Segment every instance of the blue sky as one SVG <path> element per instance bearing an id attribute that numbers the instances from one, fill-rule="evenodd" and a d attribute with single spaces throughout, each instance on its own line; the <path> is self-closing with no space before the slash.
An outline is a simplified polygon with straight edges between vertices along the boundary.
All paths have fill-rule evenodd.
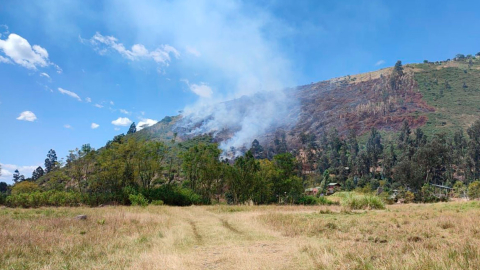
<path id="1" fill-rule="evenodd" d="M 0 1 L 0 163 L 3 167 L 1 181 L 11 182 L 11 174 L 16 167 L 28 177 L 36 166 L 42 165 L 49 148 L 55 149 L 59 157 L 65 157 L 69 150 L 88 142 L 97 149 L 115 135 L 127 132 L 130 122 L 152 124 L 168 115 L 175 115 L 187 106 L 202 103 L 212 103 L 254 92 L 308 83 L 345 75 L 366 72 L 393 65 L 397 59 L 407 63 L 441 60 L 451 58 L 457 53 L 474 54 L 480 50 L 480 3 L 476 1 L 316 1 L 238 1 L 230 0 L 214 1 L 192 0 L 167 1 Z"/>

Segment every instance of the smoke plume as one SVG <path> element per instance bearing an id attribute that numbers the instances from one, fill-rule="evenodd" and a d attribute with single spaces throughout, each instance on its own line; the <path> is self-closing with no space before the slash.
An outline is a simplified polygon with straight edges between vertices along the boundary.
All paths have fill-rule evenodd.
<path id="1" fill-rule="evenodd" d="M 289 114 L 289 109 L 297 103 L 287 88 L 296 84 L 290 61 L 285 56 L 279 44 L 287 35 L 289 27 L 267 11 L 247 2 L 234 0 L 181 0 L 179 1 L 128 1 L 121 5 L 114 1 L 109 8 L 114 15 L 131 24 L 125 25 L 118 25 L 114 27 L 135 27 L 139 39 L 144 43 L 158 44 L 166 41 L 180 51 L 179 62 L 172 61 L 168 70 L 173 69 L 181 75 L 179 83 L 187 91 L 197 96 L 197 100 L 183 109 L 183 119 L 177 127 L 192 135 L 208 133 L 222 139 L 221 148 L 226 151 L 233 147 L 249 146 L 252 140 L 277 127 L 291 124 L 296 118 Z"/>

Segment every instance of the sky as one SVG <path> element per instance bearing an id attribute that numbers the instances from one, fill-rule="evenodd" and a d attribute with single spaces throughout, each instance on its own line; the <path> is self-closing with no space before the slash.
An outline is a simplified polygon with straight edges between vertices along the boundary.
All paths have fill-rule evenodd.
<path id="1" fill-rule="evenodd" d="M 141 126 L 152 125 L 166 116 L 171 116 L 198 104 L 210 104 L 258 92 L 305 84 L 347 75 L 371 71 L 390 66 L 400 59 L 403 63 L 443 60 L 454 57 L 457 53 L 474 54 L 480 51 L 480 2 L 476 1 L 280 1 L 201 0 L 127 1 L 63 1 L 59 0 L 29 1 L 0 1 L 0 164 L 3 170 L 0 180 L 9 183 L 16 168 L 28 178 L 36 167 L 42 166 L 49 150 L 54 148 L 59 158 L 65 157 L 69 151 L 89 142 L 94 149 L 101 147 L 116 135 L 126 133 L 132 121 Z"/>

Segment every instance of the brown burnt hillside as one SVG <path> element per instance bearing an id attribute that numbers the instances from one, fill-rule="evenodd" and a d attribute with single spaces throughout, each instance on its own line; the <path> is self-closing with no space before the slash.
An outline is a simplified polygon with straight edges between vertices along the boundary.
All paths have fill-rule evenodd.
<path id="1" fill-rule="evenodd" d="M 434 111 L 434 108 L 429 106 L 422 99 L 422 95 L 419 91 L 412 70 L 407 67 L 402 75 L 392 79 L 392 68 L 386 69 L 369 74 L 369 73 L 356 76 L 349 76 L 316 83 L 299 87 L 296 95 L 301 104 L 299 119 L 294 129 L 294 133 L 308 132 L 318 135 L 333 128 L 337 129 L 340 134 L 345 134 L 350 129 L 355 129 L 359 135 L 374 127 L 381 130 L 394 131 L 399 129 L 403 121 L 407 120 L 412 128 L 424 125 L 428 119 L 424 113 Z"/>

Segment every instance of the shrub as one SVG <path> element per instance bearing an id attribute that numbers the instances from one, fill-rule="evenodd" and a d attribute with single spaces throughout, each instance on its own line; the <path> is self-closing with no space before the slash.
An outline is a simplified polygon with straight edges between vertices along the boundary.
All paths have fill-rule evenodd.
<path id="1" fill-rule="evenodd" d="M 40 187 L 36 183 L 28 181 L 23 181 L 18 183 L 17 183 L 13 186 L 11 194 L 14 195 L 20 194 L 23 193 L 32 193 L 38 191 L 40 191 Z"/>
<path id="2" fill-rule="evenodd" d="M 405 203 L 412 203 L 414 201 L 415 197 L 414 193 L 413 193 L 410 191 L 406 191 L 405 193 L 404 200 L 405 198 Z"/>
<path id="3" fill-rule="evenodd" d="M 385 205 L 383 201 L 377 196 L 371 195 L 355 195 L 351 193 L 347 195 L 342 199 L 342 205 L 347 208 L 352 210 L 359 209 L 385 209 Z"/>
<path id="4" fill-rule="evenodd" d="M 135 206 L 142 206 L 144 207 L 148 205 L 148 200 L 141 194 L 136 195 L 134 194 L 130 194 L 129 197 L 129 199 L 132 205 Z"/>
<path id="5" fill-rule="evenodd" d="M 338 206 L 338 203 L 330 200 L 325 197 L 326 196 L 322 196 L 318 198 L 317 199 L 317 203 L 321 205 L 332 205 L 337 204 Z"/>
<path id="6" fill-rule="evenodd" d="M 203 204 L 202 197 L 194 192 L 193 190 L 187 188 L 183 188 L 175 186 L 170 186 L 166 185 L 158 188 L 143 190 L 141 192 L 145 197 L 148 201 L 161 200 L 167 205 L 184 206 L 188 206 L 194 204 Z"/>
<path id="7" fill-rule="evenodd" d="M 329 205 L 338 204 L 328 199 L 324 196 L 318 197 L 310 196 L 306 195 L 308 196 L 304 196 L 300 197 L 297 201 L 297 204 L 310 205 Z"/>
<path id="8" fill-rule="evenodd" d="M 160 205 L 164 205 L 164 202 L 161 200 L 154 200 L 150 203 L 153 205 L 158 205 L 156 206 Z"/>
<path id="9" fill-rule="evenodd" d="M 480 198 L 480 181 L 478 180 L 475 181 L 469 184 L 468 189 L 468 197 L 471 199 L 475 199 Z"/>
<path id="10" fill-rule="evenodd" d="M 308 196 L 303 196 L 299 198 L 297 202 L 298 204 L 309 205 L 313 205 L 317 204 L 317 198 L 312 196 L 310 196 L 306 195 Z"/>
<path id="11" fill-rule="evenodd" d="M 453 184 L 454 194 L 457 198 L 464 197 L 466 192 L 466 188 L 463 182 L 461 181 L 456 181 L 454 185 Z"/>
<path id="12" fill-rule="evenodd" d="M 59 191 L 51 190 L 53 191 L 41 192 L 37 191 L 32 193 L 21 193 L 13 195 L 7 196 L 5 204 L 11 207 L 22 207 L 27 208 L 31 207 L 48 206 L 78 206 L 82 201 L 82 194 L 75 192 L 71 192 Z"/>

